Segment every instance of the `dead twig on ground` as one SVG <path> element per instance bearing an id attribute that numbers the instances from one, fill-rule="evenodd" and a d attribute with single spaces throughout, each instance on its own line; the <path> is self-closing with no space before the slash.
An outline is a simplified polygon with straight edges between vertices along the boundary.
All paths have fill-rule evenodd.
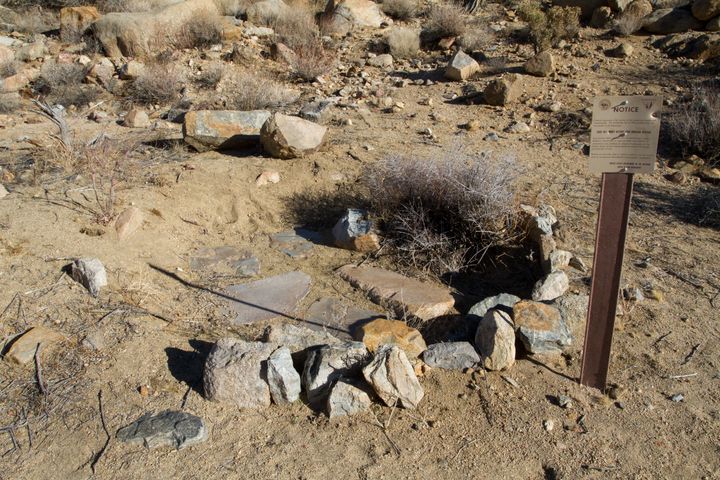
<path id="1" fill-rule="evenodd" d="M 40 356 L 39 356 L 42 344 L 38 343 L 35 350 L 34 359 L 36 370 L 36 378 L 39 389 L 43 396 L 47 401 L 48 393 L 47 388 L 44 382 L 42 373 L 42 369 L 40 360 Z"/>
<path id="2" fill-rule="evenodd" d="M 697 352 L 700 347 L 701 344 L 697 344 L 692 347 L 692 349 L 685 358 L 681 364 L 682 365 L 684 365 L 688 363 L 694 356 Z"/>
<path id="3" fill-rule="evenodd" d="M 71 133 L 65 117 L 65 109 L 61 106 L 56 106 L 52 107 L 48 104 L 37 100 L 33 100 L 33 103 L 38 107 L 35 112 L 51 120 L 58 128 L 60 133 L 59 136 L 53 136 L 54 138 L 58 138 L 64 147 L 70 149 L 72 144 Z"/>
<path id="4" fill-rule="evenodd" d="M 96 472 L 96 467 L 101 458 L 104 454 L 111 440 L 111 436 L 108 429 L 104 413 L 102 398 L 102 389 L 98 393 L 98 401 L 99 413 L 102 426 L 104 431 L 106 435 L 106 439 L 105 443 L 95 456 L 90 466 L 94 475 Z"/>
<path id="5" fill-rule="evenodd" d="M 370 410 L 370 411 L 373 416 L 375 421 L 375 425 L 379 427 L 388 441 L 391 446 L 398 456 L 402 455 L 401 454 L 401 450 L 394 441 L 393 441 L 388 432 L 388 428 L 393 415 L 396 408 L 397 402 L 397 398 L 394 403 L 390 414 L 386 422 L 380 422 L 380 421 L 374 411 Z"/>

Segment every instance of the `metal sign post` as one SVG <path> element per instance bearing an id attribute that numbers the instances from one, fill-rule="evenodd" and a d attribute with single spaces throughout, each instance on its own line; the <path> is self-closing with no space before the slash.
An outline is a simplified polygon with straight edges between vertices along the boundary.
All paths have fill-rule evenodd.
<path id="1" fill-rule="evenodd" d="M 632 96 L 628 97 L 598 97 L 594 102 L 590 162 L 590 172 L 603 174 L 592 276 L 592 283 L 580 380 L 581 384 L 604 390 L 607 379 L 621 276 L 633 183 L 633 174 L 653 172 L 655 163 L 660 121 L 657 115 L 662 105 L 661 97 Z"/>

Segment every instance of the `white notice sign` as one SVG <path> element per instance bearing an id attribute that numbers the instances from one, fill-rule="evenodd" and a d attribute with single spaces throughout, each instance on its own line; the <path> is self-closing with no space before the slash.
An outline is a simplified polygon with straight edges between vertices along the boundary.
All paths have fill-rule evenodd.
<path id="1" fill-rule="evenodd" d="M 591 133 L 590 160 L 590 173 L 650 173 L 655 169 L 656 157 L 660 126 L 660 112 L 662 105 L 662 98 L 658 96 L 602 96 L 594 99 Z"/>

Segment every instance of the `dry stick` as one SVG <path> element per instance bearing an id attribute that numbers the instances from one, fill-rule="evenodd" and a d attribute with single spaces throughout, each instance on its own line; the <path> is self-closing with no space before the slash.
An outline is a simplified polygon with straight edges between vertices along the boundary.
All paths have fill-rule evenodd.
<path id="1" fill-rule="evenodd" d="M 105 418 L 102 400 L 102 389 L 98 393 L 99 413 L 103 429 L 106 435 L 106 442 L 100 450 L 95 456 L 91 464 L 91 469 L 94 475 L 96 471 L 96 465 L 99 461 L 105 452 L 111 440 L 111 436 L 108 429 Z"/>
<path id="2" fill-rule="evenodd" d="M 697 344 L 692 347 L 692 349 L 685 358 L 681 365 L 684 365 L 688 363 L 693 357 L 697 352 L 701 344 Z"/>
<path id="3" fill-rule="evenodd" d="M 39 355 L 42 343 L 38 343 L 36 347 L 34 358 L 36 370 L 37 383 L 40 391 L 47 400 L 48 392 L 43 380 L 42 371 Z"/>

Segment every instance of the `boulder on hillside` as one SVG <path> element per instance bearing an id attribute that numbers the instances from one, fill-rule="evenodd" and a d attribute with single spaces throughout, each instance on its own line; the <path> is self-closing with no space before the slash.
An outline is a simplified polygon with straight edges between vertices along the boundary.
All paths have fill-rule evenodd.
<path id="1" fill-rule="evenodd" d="M 324 142 L 328 128 L 298 117 L 276 113 L 265 122 L 260 131 L 260 140 L 265 150 L 274 157 L 285 159 L 300 157 L 318 150 Z"/>
<path id="2" fill-rule="evenodd" d="M 681 33 L 690 30 L 700 30 L 704 27 L 704 23 L 695 18 L 690 11 L 682 8 L 676 8 L 672 9 L 665 9 L 657 10 L 653 12 L 645 18 L 644 29 L 650 33 L 661 34 Z"/>
<path id="3" fill-rule="evenodd" d="M 220 150 L 226 150 L 251 146 L 259 143 L 261 128 L 270 117 L 271 113 L 265 110 L 245 111 L 214 111 L 204 110 L 202 111 L 190 111 L 185 114 L 183 126 L 183 134 L 185 142 L 200 152 L 204 152 L 215 149 Z"/>
<path id="4" fill-rule="evenodd" d="M 369 0 L 340 0 L 342 1 L 331 0 L 327 5 L 326 12 L 332 12 L 332 22 L 339 26 L 356 27 L 364 27 L 379 28 L 387 19 L 383 14 L 378 4 Z"/>
<path id="5" fill-rule="evenodd" d="M 720 0 L 694 0 L 692 4 L 692 13 L 695 18 L 702 21 L 708 21 L 720 15 Z"/>

